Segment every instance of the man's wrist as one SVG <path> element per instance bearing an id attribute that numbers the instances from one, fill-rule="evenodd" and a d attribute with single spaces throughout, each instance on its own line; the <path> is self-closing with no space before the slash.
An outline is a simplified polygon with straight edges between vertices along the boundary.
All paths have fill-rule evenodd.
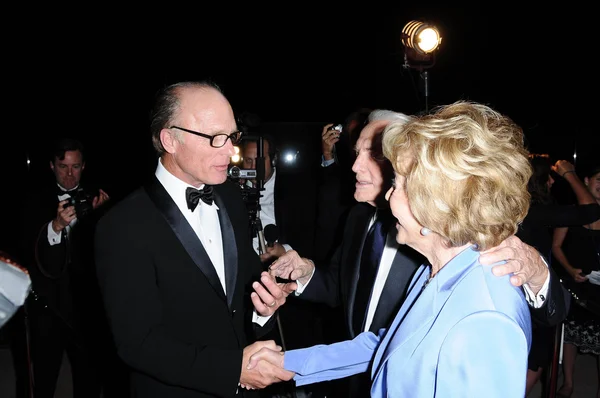
<path id="1" fill-rule="evenodd" d="M 312 266 L 310 274 L 304 277 L 298 279 L 298 281 L 304 285 L 305 285 L 309 282 L 312 277 L 314 273 L 315 267 L 315 265 L 313 261 L 307 258 L 303 258 L 303 260 L 312 265 Z"/>
<path id="2" fill-rule="evenodd" d="M 54 232 L 59 233 L 65 228 L 61 226 L 56 219 L 53 219 L 51 222 L 52 230 L 53 228 Z"/>

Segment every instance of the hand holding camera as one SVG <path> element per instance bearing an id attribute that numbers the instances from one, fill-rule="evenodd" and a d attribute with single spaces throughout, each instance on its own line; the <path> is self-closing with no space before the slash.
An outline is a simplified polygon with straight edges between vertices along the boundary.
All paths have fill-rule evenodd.
<path id="1" fill-rule="evenodd" d="M 56 217 L 52 221 L 52 227 L 55 232 L 58 233 L 68 226 L 76 216 L 76 211 L 74 206 L 72 203 L 72 198 L 70 198 L 59 202 Z"/>
<path id="2" fill-rule="evenodd" d="M 106 203 L 110 198 L 106 192 L 101 189 L 98 190 L 98 194 L 95 196 L 79 188 L 75 193 L 71 194 L 71 197 L 59 202 L 56 218 L 52 222 L 52 226 L 55 232 L 59 232 L 72 222 L 76 218 L 81 218 L 87 216 L 92 210 L 96 209 Z"/>
<path id="3" fill-rule="evenodd" d="M 322 133 L 322 152 L 325 160 L 329 160 L 333 159 L 334 155 L 334 147 L 339 140 L 340 135 L 343 130 L 342 124 L 334 124 L 336 125 L 330 123 L 324 126 Z"/>

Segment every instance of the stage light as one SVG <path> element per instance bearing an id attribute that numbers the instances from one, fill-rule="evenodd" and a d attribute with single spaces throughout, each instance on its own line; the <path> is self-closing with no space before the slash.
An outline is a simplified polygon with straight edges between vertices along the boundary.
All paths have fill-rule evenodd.
<path id="1" fill-rule="evenodd" d="M 405 25 L 402 31 L 401 40 L 404 47 L 404 68 L 412 68 L 419 71 L 423 82 L 423 91 L 425 103 L 425 111 L 427 112 L 429 108 L 428 98 L 429 96 L 429 75 L 427 69 L 431 67 L 435 64 L 435 53 L 441 44 L 442 38 L 438 29 L 433 25 L 423 21 L 412 20 Z"/>
<path id="2" fill-rule="evenodd" d="M 435 51 L 441 43 L 442 39 L 438 30 L 435 26 L 424 22 L 414 20 L 407 23 L 402 30 L 402 42 L 404 46 L 412 49 L 421 54 L 429 54 Z"/>

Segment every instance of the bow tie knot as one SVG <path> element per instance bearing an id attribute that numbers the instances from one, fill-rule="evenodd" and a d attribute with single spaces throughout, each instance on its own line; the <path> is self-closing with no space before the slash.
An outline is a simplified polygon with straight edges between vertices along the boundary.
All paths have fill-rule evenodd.
<path id="1" fill-rule="evenodd" d="M 186 199 L 188 207 L 191 211 L 194 211 L 198 204 L 200 199 L 201 200 L 208 205 L 212 205 L 213 201 L 213 187 L 209 185 L 205 185 L 203 189 L 197 189 L 190 187 L 186 188 Z"/>
<path id="2" fill-rule="evenodd" d="M 70 190 L 64 190 L 58 187 L 56 191 L 58 196 L 61 196 L 67 194 L 71 196 L 71 197 L 75 196 L 79 188 L 74 188 Z"/>

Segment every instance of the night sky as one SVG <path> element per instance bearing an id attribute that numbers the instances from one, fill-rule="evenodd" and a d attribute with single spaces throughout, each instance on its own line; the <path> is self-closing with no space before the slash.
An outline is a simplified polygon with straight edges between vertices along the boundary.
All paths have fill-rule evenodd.
<path id="1" fill-rule="evenodd" d="M 524 128 L 530 151 L 549 153 L 553 158 L 573 160 L 572 155 L 577 149 L 579 166 L 598 159 L 597 95 L 598 79 L 594 41 L 592 11 L 581 7 L 575 10 L 551 9 L 547 3 L 530 11 L 481 1 L 478 7 L 386 5 L 368 1 L 337 10 L 290 2 L 274 6 L 244 6 L 225 4 L 225 9 L 211 10 L 205 4 L 173 10 L 154 8 L 143 13 L 104 8 L 84 10 L 36 9 L 34 13 L 15 17 L 27 31 L 13 30 L 5 33 L 5 85 L 17 89 L 8 99 L 12 106 L 4 134 L 6 145 L 3 170 L 8 186 L 19 186 L 28 176 L 25 160 L 28 153 L 34 170 L 48 167 L 44 151 L 55 136 L 68 135 L 81 139 L 87 147 L 89 175 L 120 192 L 136 186 L 155 166 L 148 130 L 148 114 L 154 93 L 164 85 L 181 80 L 210 78 L 221 86 L 237 113 L 255 112 L 264 124 L 291 123 L 311 123 L 313 138 L 320 135 L 320 125 L 340 120 L 357 107 L 384 108 L 415 114 L 425 110 L 419 71 L 404 68 L 400 31 L 412 19 L 423 19 L 439 26 L 444 40 L 429 73 L 429 107 L 462 99 L 483 102 L 508 115 Z M 287 137 L 283 127 L 280 142 Z"/>

